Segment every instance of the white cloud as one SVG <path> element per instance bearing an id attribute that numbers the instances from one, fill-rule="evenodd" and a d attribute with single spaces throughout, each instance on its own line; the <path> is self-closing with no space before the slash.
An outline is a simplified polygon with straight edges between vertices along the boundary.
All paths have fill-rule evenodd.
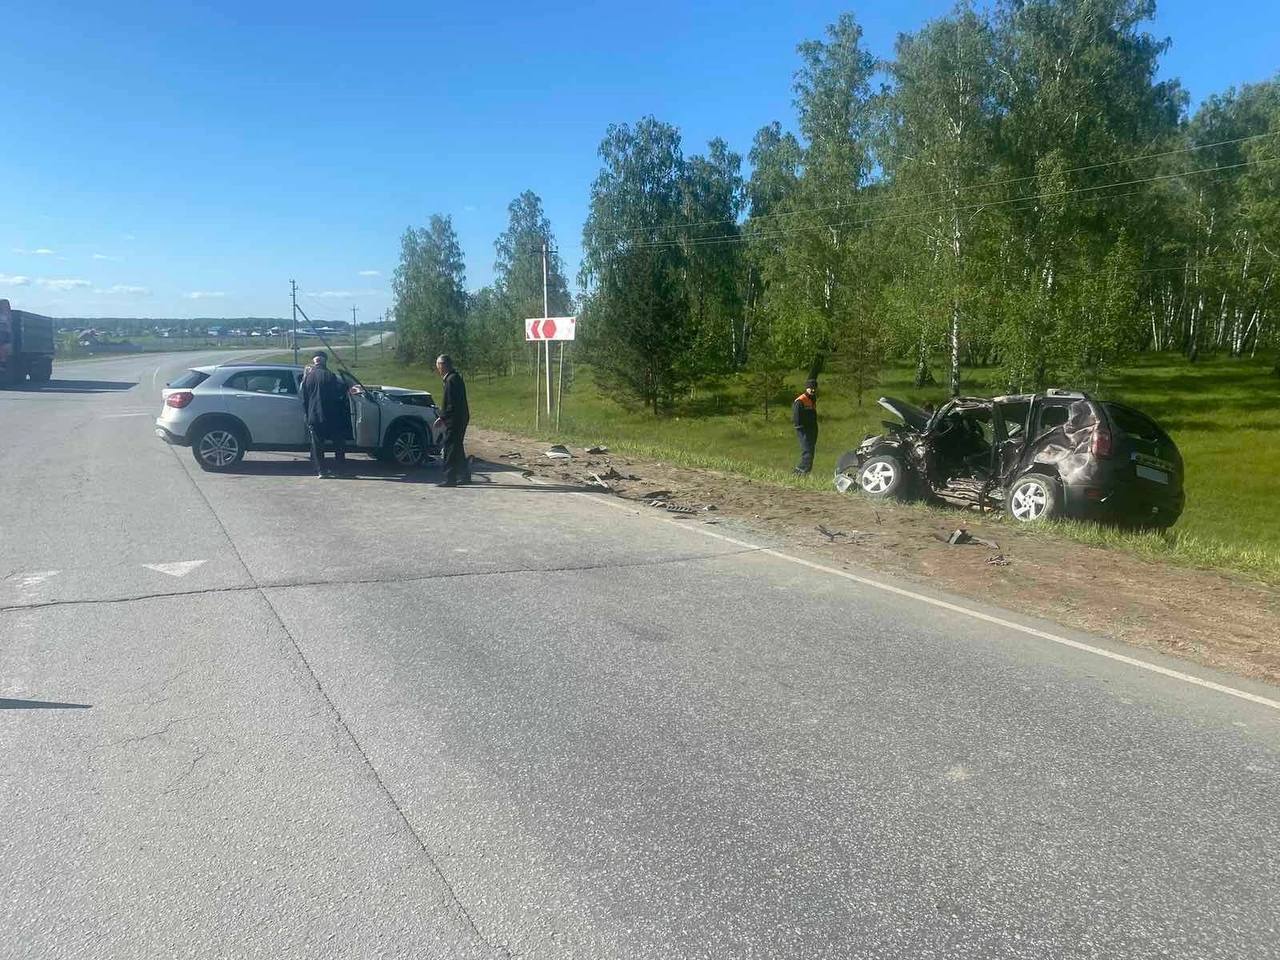
<path id="1" fill-rule="evenodd" d="M 369 269 L 371 270 L 362 270 L 358 272 L 358 275 L 364 277 L 378 277 L 382 275 L 380 270 Z"/>
<path id="2" fill-rule="evenodd" d="M 14 275 L 0 274 L 0 286 L 28 286 L 31 282 L 31 278 L 21 275 Z"/>
<path id="3" fill-rule="evenodd" d="M 92 286 L 91 282 L 87 280 L 78 278 L 38 278 L 35 283 L 48 289 L 59 291 L 67 291 L 75 289 L 87 288 Z"/>
<path id="4" fill-rule="evenodd" d="M 335 299 L 349 299 L 354 295 L 351 291 L 339 290 L 329 290 L 312 294 L 314 298 Z"/>
<path id="5" fill-rule="evenodd" d="M 221 291 L 193 291 L 184 295 L 186 299 L 197 300 L 222 298 L 226 296 L 226 293 Z"/>
<path id="6" fill-rule="evenodd" d="M 117 284 L 107 289 L 97 291 L 103 293 L 139 296 L 148 296 L 151 292 L 148 287 L 132 285 Z"/>
<path id="7" fill-rule="evenodd" d="M 105 261 L 120 261 L 122 258 L 118 256 L 105 255 L 100 253 L 96 253 L 92 254 L 92 260 Z"/>
<path id="8" fill-rule="evenodd" d="M 122 238 L 127 241 L 132 241 L 136 240 L 136 236 L 130 233 L 122 234 Z"/>
<path id="9" fill-rule="evenodd" d="M 43 247 L 31 250 L 20 248 L 13 248 L 13 252 L 22 255 L 32 255 L 49 256 L 54 255 L 55 251 L 48 248 Z"/>

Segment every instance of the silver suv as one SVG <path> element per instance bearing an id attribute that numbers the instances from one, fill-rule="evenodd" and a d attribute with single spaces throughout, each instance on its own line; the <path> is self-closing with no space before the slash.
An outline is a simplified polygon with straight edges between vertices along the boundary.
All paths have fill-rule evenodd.
<path id="1" fill-rule="evenodd" d="M 309 451 L 309 441 L 299 390 L 303 367 L 286 364 L 232 363 L 197 367 L 164 387 L 162 412 L 155 422 L 156 434 L 167 443 L 191 447 L 197 465 L 209 472 L 227 471 L 241 461 L 247 451 Z M 439 413 L 430 393 L 388 386 L 360 388 L 348 374 L 339 374 L 347 384 L 354 440 L 347 448 L 406 468 L 422 465 L 439 449 L 444 432 L 433 427 Z"/>

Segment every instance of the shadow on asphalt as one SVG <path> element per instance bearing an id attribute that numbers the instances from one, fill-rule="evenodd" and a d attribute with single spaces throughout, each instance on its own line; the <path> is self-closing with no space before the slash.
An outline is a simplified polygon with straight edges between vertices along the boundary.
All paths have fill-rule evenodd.
<path id="1" fill-rule="evenodd" d="M 136 381 L 78 380 L 53 380 L 42 384 L 26 383 L 8 386 L 6 389 L 12 392 L 37 393 L 77 393 L 82 394 L 126 391 L 138 385 Z"/>
<path id="2" fill-rule="evenodd" d="M 367 482 L 393 482 L 435 486 L 442 477 L 442 464 L 435 460 L 426 466 L 407 471 L 390 464 L 362 459 L 347 459 L 344 469 L 334 479 Z M 473 480 L 468 486 L 473 489 L 516 489 L 529 492 L 564 493 L 601 492 L 598 486 L 569 484 L 539 484 L 494 481 L 493 477 L 504 478 L 523 473 L 522 467 L 472 459 L 471 465 Z M 221 473 L 223 477 L 313 477 L 313 469 L 310 458 L 295 459 L 245 459 L 233 468 Z M 326 468 L 334 471 L 334 463 L 331 453 L 326 459 Z"/>
<path id="3" fill-rule="evenodd" d="M 37 709 L 89 709 L 92 705 L 88 704 L 70 703 L 4 698 L 0 698 L 0 710 Z"/>

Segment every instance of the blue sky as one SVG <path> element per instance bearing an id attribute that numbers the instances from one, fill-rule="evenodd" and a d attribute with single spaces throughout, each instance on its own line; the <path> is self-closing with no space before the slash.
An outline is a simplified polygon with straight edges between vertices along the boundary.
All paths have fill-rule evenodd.
<path id="1" fill-rule="evenodd" d="M 686 153 L 698 152 L 717 134 L 745 155 L 755 130 L 773 118 L 793 126 L 790 86 L 797 42 L 817 36 L 845 8 L 856 12 L 873 51 L 888 55 L 896 35 L 946 11 L 952 3 L 917 0 L 877 4 L 729 2 L 615 4 L 511 3 L 214 3 L 54 3 L 6 3 L 0 61 L 0 114 L 5 120 L 0 160 L 0 294 L 20 307 L 62 316 L 283 316 L 289 313 L 289 278 L 298 279 L 303 307 L 316 318 L 349 319 L 353 303 L 363 323 L 387 310 L 400 233 L 437 212 L 452 214 L 466 256 L 469 288 L 492 279 L 493 240 L 506 224 L 506 204 L 525 188 L 541 194 L 569 268 L 576 272 L 589 188 L 597 168 L 596 148 L 607 124 L 652 114 L 681 127 Z M 1280 68 L 1280 28 L 1272 0 L 1164 1 L 1152 32 L 1173 38 L 1164 73 L 1181 78 L 1195 101 L 1231 85 L 1265 79 Z"/>

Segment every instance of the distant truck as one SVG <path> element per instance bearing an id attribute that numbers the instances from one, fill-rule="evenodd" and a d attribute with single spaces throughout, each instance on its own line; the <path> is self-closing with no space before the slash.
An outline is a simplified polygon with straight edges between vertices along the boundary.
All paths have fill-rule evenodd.
<path id="1" fill-rule="evenodd" d="M 11 308 L 8 300 L 0 299 L 0 385 L 24 382 L 29 376 L 32 382 L 42 383 L 51 380 L 54 354 L 54 319 Z"/>

